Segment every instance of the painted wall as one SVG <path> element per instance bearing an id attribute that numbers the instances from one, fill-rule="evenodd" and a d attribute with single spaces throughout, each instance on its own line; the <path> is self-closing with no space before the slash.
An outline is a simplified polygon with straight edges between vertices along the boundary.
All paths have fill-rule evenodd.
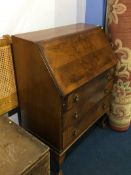
<path id="1" fill-rule="evenodd" d="M 55 5 L 55 26 L 59 26 L 66 25 L 74 23 L 76 23 L 77 19 L 77 1 L 75 0 L 56 0 Z"/>
<path id="2" fill-rule="evenodd" d="M 87 0 L 10 0 L 12 1 L 6 0 L 0 0 L 1 7 L 0 14 L 0 37 L 4 34 L 13 34 L 31 31 L 38 30 L 46 28 L 50 28 L 56 26 L 66 25 L 74 23 L 79 22 L 85 21 L 85 1 Z"/>
<path id="3" fill-rule="evenodd" d="M 105 14 L 104 15 L 105 11 L 105 6 L 106 0 L 86 0 L 86 23 L 99 25 L 103 26 Z"/>
<path id="4" fill-rule="evenodd" d="M 81 22 L 85 23 L 85 19 L 86 5 L 86 0 L 77 0 L 77 23 L 81 23 Z"/>
<path id="5" fill-rule="evenodd" d="M 6 0 L 0 0 L 1 1 L 0 20 L 0 35 L 4 34 L 6 33 L 11 34 L 29 31 L 37 30 L 43 28 L 47 28 L 53 26 L 54 26 L 54 15 L 55 11 L 54 7 L 55 5 L 55 1 L 53 0 L 46 0 L 48 1 L 42 0 L 10 0 L 12 1 Z"/>
<path id="6" fill-rule="evenodd" d="M 67 25 L 69 24 L 78 23 L 82 22 L 85 23 L 85 19 L 86 5 L 86 0 L 65 0 L 67 1 L 63 0 L 56 0 L 55 5 L 55 26 Z"/>

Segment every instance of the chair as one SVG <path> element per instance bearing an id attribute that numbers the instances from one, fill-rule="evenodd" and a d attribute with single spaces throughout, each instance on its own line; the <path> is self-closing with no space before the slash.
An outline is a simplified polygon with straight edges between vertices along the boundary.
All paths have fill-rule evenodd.
<path id="1" fill-rule="evenodd" d="M 11 42 L 11 37 L 7 35 L 3 36 L 4 37 L 0 39 L 0 115 L 4 114 L 5 113 L 9 112 L 9 115 L 12 115 L 12 109 L 14 114 L 14 110 L 16 111 L 18 104 L 16 88 L 15 78 L 14 71 L 12 56 L 12 50 L 11 46 L 12 40 Z"/>

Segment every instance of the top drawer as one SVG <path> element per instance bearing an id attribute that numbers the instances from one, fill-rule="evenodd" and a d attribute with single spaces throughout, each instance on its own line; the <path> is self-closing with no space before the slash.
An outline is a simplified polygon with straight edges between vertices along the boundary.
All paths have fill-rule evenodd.
<path id="1" fill-rule="evenodd" d="M 110 94 L 111 93 L 114 79 L 113 79 L 115 71 L 115 68 L 111 68 L 111 69 L 105 72 L 91 81 L 80 88 L 69 95 L 66 99 L 65 108 L 65 113 L 68 109 L 69 110 L 75 106 L 82 106 L 82 105 L 84 101 L 88 101 L 93 102 L 91 103 L 93 104 L 89 103 L 88 108 L 89 108 L 96 103 L 101 100 L 105 96 Z"/>

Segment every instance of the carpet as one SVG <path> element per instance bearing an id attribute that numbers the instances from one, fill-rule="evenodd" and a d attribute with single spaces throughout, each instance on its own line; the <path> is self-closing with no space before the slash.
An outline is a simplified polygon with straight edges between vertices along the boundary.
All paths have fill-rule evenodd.
<path id="1" fill-rule="evenodd" d="M 103 129 L 96 125 L 94 127 L 89 130 L 75 146 L 73 146 L 65 160 L 63 164 L 63 171 L 64 175 L 131 175 L 131 128 L 126 132 L 121 133 L 112 131 L 111 129 L 107 128 Z"/>

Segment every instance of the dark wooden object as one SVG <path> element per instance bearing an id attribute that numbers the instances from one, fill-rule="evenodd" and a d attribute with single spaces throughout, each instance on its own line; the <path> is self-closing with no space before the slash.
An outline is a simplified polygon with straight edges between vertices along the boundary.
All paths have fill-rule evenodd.
<path id="1" fill-rule="evenodd" d="M 37 139 L 15 124 L 10 120 L 4 116 L 0 116 L 0 175 L 50 175 L 50 164 L 49 149 L 46 145 L 42 143 Z"/>
<path id="2" fill-rule="evenodd" d="M 22 126 L 46 142 L 51 148 L 60 167 L 64 158 L 66 152 L 74 142 L 104 114 L 108 112 L 111 96 L 111 92 L 113 84 L 113 76 L 115 71 L 116 59 L 114 54 L 101 28 L 89 25 L 81 24 L 77 24 L 64 27 L 34 32 L 13 36 L 13 45 L 16 73 L 18 88 L 18 92 L 22 118 Z M 61 174 L 61 169 L 58 174 Z"/>

